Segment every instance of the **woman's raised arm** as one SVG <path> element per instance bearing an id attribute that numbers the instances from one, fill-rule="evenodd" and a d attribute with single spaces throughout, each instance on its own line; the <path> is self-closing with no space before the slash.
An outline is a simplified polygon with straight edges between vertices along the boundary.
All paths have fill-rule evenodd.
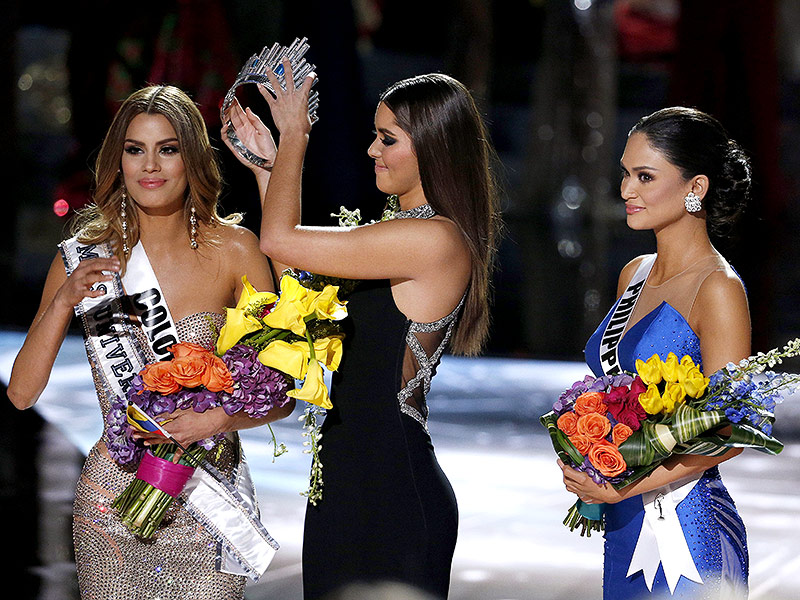
<path id="1" fill-rule="evenodd" d="M 19 410 L 29 408 L 35 404 L 48 382 L 53 365 L 74 313 L 74 308 L 83 298 L 102 296 L 105 292 L 91 289 L 94 284 L 113 280 L 110 271 L 118 271 L 120 266 L 117 258 L 101 258 L 82 261 L 69 278 L 66 274 L 60 256 L 56 255 L 48 272 L 39 308 L 20 351 L 15 359 L 8 387 L 8 397 Z"/>

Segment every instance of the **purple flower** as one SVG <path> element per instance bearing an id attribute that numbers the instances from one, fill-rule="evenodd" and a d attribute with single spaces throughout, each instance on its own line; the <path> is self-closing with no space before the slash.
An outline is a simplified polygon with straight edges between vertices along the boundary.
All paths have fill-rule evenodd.
<path id="1" fill-rule="evenodd" d="M 576 398 L 587 391 L 590 384 L 594 383 L 595 378 L 589 375 L 587 375 L 584 380 L 575 382 L 571 387 L 562 393 L 557 401 L 553 405 L 553 409 L 559 416 L 565 412 L 571 409 Z"/>
<path id="2" fill-rule="evenodd" d="M 238 411 L 243 410 L 253 418 L 259 418 L 265 416 L 273 407 L 285 405 L 289 400 L 286 393 L 290 388 L 290 380 L 285 374 L 262 364 L 257 358 L 258 349 L 243 345 L 235 345 L 222 357 L 232 374 L 234 381 L 234 390 L 232 394 L 222 394 L 220 399 L 223 407 L 227 414 L 231 415 Z"/>

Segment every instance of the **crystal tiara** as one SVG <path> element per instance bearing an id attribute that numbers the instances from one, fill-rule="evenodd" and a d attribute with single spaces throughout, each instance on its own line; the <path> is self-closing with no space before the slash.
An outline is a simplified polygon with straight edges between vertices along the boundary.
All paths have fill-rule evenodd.
<path id="1" fill-rule="evenodd" d="M 286 85 L 282 62 L 285 57 L 289 58 L 292 69 L 295 88 L 299 87 L 309 73 L 316 70 L 315 65 L 307 62 L 303 56 L 310 47 L 305 37 L 295 39 L 290 46 L 281 46 L 278 42 L 269 47 L 264 47 L 260 54 L 254 55 L 245 63 L 225 97 L 220 110 L 221 121 L 227 124 L 227 138 L 242 157 L 259 167 L 268 169 L 272 166 L 270 161 L 253 153 L 239 140 L 231 120 L 226 118 L 226 114 L 235 98 L 236 90 L 239 86 L 247 84 L 263 84 L 272 94 L 276 93 L 266 74 L 269 70 L 276 74 L 283 89 Z M 317 90 L 309 95 L 308 113 L 312 124 L 318 120 L 316 112 L 319 103 Z"/>

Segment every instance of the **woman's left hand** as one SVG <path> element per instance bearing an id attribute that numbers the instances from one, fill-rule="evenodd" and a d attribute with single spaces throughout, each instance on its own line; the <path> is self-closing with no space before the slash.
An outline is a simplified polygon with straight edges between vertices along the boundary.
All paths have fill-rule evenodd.
<path id="1" fill-rule="evenodd" d="M 607 503 L 611 504 L 616 503 L 624 499 L 623 495 L 609 484 L 597 484 L 586 474 L 576 470 L 568 466 L 559 459 L 557 462 L 563 473 L 563 481 L 567 490 L 568 491 L 577 495 L 579 499 L 588 504 L 592 504 Z"/>
<path id="2" fill-rule="evenodd" d="M 264 124 L 260 118 L 248 108 L 243 108 L 235 98 L 228 110 L 227 114 L 240 142 L 252 152 L 267 161 L 267 166 L 262 168 L 255 165 L 242 156 L 232 145 L 228 139 L 227 132 L 229 126 L 226 122 L 222 129 L 222 140 L 240 162 L 255 172 L 265 169 L 270 169 L 274 163 L 277 150 L 271 131 Z"/>
<path id="3" fill-rule="evenodd" d="M 227 421 L 228 417 L 221 407 L 217 407 L 201 412 L 196 412 L 190 409 L 176 411 L 167 415 L 160 415 L 159 421 L 162 423 L 162 427 L 174 437 L 177 442 L 185 447 L 194 442 L 208 438 L 225 431 L 224 425 Z M 133 437 L 144 441 L 145 445 L 150 445 L 164 443 L 171 443 L 171 441 L 159 434 L 146 433 L 135 431 Z"/>

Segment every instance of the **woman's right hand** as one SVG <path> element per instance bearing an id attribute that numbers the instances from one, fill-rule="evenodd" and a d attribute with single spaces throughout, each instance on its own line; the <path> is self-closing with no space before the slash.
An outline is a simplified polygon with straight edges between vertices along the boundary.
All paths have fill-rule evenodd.
<path id="1" fill-rule="evenodd" d="M 85 298 L 95 298 L 105 295 L 107 291 L 106 286 L 100 286 L 96 289 L 92 289 L 95 284 L 112 281 L 113 273 L 120 271 L 120 263 L 117 257 L 97 258 L 81 261 L 78 266 L 60 287 L 56 293 L 53 301 L 65 307 L 73 308 Z"/>
<path id="2" fill-rule="evenodd" d="M 282 63 L 284 71 L 283 79 L 290 84 L 283 88 L 275 73 L 270 71 L 266 74 L 275 92 L 274 97 L 265 86 L 258 86 L 260 92 L 269 105 L 276 128 L 283 135 L 296 133 L 302 135 L 306 135 L 310 132 L 312 124 L 308 112 L 310 89 L 317 78 L 314 72 L 309 73 L 301 85 L 297 89 L 290 83 L 294 81 L 292 67 L 290 61 L 285 58 Z"/>

